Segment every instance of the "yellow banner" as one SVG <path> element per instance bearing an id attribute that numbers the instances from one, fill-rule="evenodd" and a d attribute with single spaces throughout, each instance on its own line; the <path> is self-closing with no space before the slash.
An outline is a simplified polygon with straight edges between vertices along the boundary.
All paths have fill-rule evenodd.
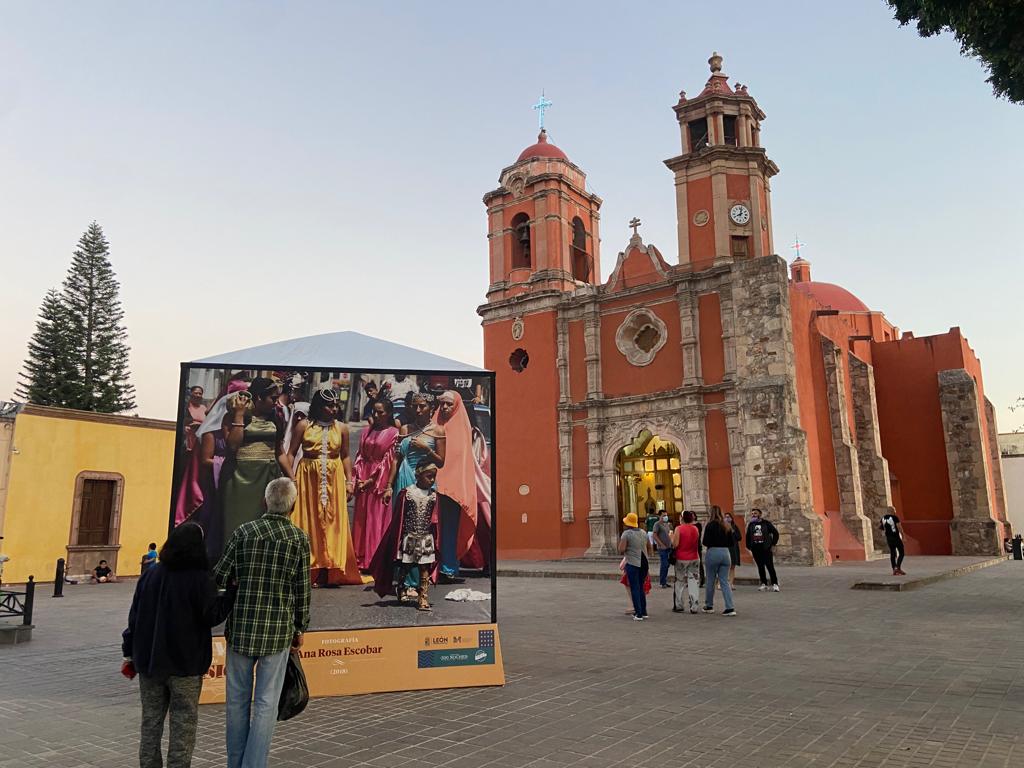
<path id="1" fill-rule="evenodd" d="M 409 627 L 381 629 L 316 631 L 306 633 L 301 651 L 303 667 L 311 697 L 330 697 L 379 692 L 501 685 L 505 682 L 497 624 L 472 624 L 468 625 Z M 213 643 L 213 659 L 209 673 L 204 678 L 200 703 L 222 703 L 225 699 L 225 638 L 215 637 Z"/>

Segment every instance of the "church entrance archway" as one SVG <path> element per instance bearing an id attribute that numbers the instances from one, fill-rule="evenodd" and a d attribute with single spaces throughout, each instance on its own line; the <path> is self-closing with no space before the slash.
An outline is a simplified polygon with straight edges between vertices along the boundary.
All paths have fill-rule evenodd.
<path id="1" fill-rule="evenodd" d="M 683 510 L 683 494 L 681 453 L 675 443 L 661 438 L 644 428 L 631 442 L 619 450 L 616 459 L 615 481 L 618 512 L 617 516 L 618 532 L 623 531 L 622 518 L 630 512 L 636 512 L 642 529 L 649 531 L 661 510 L 667 511 L 673 524 L 678 524 Z"/>

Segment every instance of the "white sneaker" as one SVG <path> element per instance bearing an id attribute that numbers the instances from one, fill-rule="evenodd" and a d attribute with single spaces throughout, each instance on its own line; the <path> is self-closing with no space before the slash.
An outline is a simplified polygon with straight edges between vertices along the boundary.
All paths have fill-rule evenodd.
<path id="1" fill-rule="evenodd" d="M 780 585 L 776 584 L 772 586 L 772 590 L 771 591 L 776 593 L 781 591 L 779 586 Z"/>
<path id="2" fill-rule="evenodd" d="M 761 584 L 758 589 L 759 592 L 766 592 L 768 589 L 767 585 L 763 584 Z"/>

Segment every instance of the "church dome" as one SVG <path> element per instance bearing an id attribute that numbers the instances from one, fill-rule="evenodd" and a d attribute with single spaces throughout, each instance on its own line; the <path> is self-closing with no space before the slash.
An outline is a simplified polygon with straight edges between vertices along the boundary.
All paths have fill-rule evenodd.
<path id="1" fill-rule="evenodd" d="M 815 300 L 819 303 L 835 310 L 846 312 L 865 312 L 870 310 L 862 301 L 849 291 L 842 287 L 831 283 L 814 281 L 796 282 L 794 288 Z"/>
<path id="2" fill-rule="evenodd" d="M 568 161 L 567 155 L 558 147 L 548 142 L 547 137 L 546 130 L 541 129 L 537 143 L 526 148 L 519 156 L 517 162 L 533 158 L 551 158 L 560 159 Z"/>

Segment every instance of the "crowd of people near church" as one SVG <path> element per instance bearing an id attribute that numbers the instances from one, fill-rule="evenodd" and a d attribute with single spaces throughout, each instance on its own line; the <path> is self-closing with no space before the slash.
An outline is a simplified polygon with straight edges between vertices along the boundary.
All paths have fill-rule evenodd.
<path id="1" fill-rule="evenodd" d="M 645 523 L 648 531 L 640 531 L 640 519 L 634 511 L 622 519 L 624 529 L 618 543 L 618 552 L 623 555 L 619 566 L 623 573 L 620 582 L 625 585 L 632 606 L 628 613 L 636 622 L 649 618 L 648 597 L 652 588 L 648 557 L 657 554 L 659 562 L 658 583 L 662 589 L 672 589 L 672 611 L 676 613 L 714 613 L 715 591 L 721 590 L 724 605 L 722 616 L 738 616 L 735 605 L 736 569 L 741 562 L 740 545 L 744 545 L 757 567 L 759 592 L 781 592 L 774 561 L 774 550 L 779 540 L 779 531 L 760 508 L 753 508 L 748 515 L 745 532 L 739 529 L 732 514 L 723 512 L 719 506 L 711 506 L 708 521 L 702 525 L 693 511 L 684 510 L 678 525 L 673 526 L 667 511 L 658 508 L 649 494 Z M 905 554 L 900 519 L 889 506 L 878 524 L 887 542 L 893 576 L 905 576 L 902 566 Z M 674 583 L 669 583 L 670 569 L 674 569 Z"/>

